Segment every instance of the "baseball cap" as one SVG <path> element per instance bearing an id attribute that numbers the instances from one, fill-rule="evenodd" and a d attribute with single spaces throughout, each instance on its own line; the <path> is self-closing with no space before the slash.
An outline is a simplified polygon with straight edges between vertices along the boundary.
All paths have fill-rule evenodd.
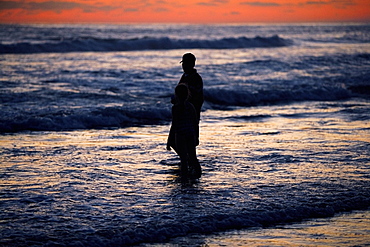
<path id="1" fill-rule="evenodd" d="M 181 61 L 180 62 L 180 63 L 187 62 L 194 62 L 196 61 L 196 57 L 191 53 L 185 53 L 183 56 Z"/>

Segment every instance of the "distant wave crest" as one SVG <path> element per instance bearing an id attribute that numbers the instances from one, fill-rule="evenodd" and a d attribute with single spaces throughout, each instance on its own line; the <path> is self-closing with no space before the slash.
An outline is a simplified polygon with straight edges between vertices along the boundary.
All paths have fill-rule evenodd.
<path id="1" fill-rule="evenodd" d="M 292 44 L 291 40 L 284 39 L 276 35 L 269 37 L 263 37 L 257 36 L 253 38 L 242 37 L 236 38 L 227 38 L 212 40 L 177 39 L 172 39 L 167 37 L 157 38 L 152 38 L 148 37 L 133 39 L 102 39 L 90 37 L 83 37 L 76 39 L 56 41 L 51 40 L 43 43 L 32 43 L 26 42 L 11 44 L 0 44 L 0 54 L 18 54 L 41 53 L 54 53 L 77 52 L 95 52 L 118 51 L 152 50 L 186 49 L 233 49 L 242 48 L 275 47 L 288 46 Z"/>

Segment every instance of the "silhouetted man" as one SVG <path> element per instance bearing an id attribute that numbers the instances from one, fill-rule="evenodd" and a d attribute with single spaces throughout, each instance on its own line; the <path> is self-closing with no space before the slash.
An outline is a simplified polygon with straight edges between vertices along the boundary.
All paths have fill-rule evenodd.
<path id="1" fill-rule="evenodd" d="M 192 104 L 196 111 L 197 121 L 199 126 L 201 108 L 203 104 L 204 100 L 203 89 L 203 81 L 200 75 L 198 74 L 195 68 L 196 57 L 191 53 L 184 54 L 180 63 L 182 63 L 182 67 L 184 72 L 178 84 L 185 84 L 188 88 L 189 91 L 188 102 Z M 176 148 L 175 136 L 171 131 L 168 140 L 168 146 L 172 147 L 175 151 L 179 154 L 177 146 Z M 196 146 L 200 145 L 199 144 L 199 127 L 198 125 L 196 136 Z M 171 101 L 172 104 L 177 104 L 179 100 L 175 97 Z"/>
<path id="2" fill-rule="evenodd" d="M 178 84 L 182 84 L 183 83 L 187 85 L 190 92 L 189 100 L 188 101 L 195 107 L 197 114 L 198 118 L 198 122 L 200 120 L 200 116 L 201 108 L 203 104 L 204 100 L 203 89 L 203 82 L 202 77 L 198 74 L 196 69 L 194 68 L 196 59 L 194 55 L 191 53 L 187 53 L 183 55 L 182 60 L 180 63 L 182 63 L 182 67 L 184 72 Z"/>
<path id="3" fill-rule="evenodd" d="M 187 53 L 183 55 L 181 63 L 182 63 L 182 67 L 184 72 L 178 84 L 184 84 L 188 87 L 189 91 L 188 101 L 193 105 L 196 111 L 198 124 L 199 125 L 201 108 L 203 104 L 204 100 L 203 89 L 203 81 L 200 75 L 198 74 L 196 69 L 194 68 L 196 59 L 192 53 Z M 169 140 L 169 144 L 178 154 L 176 146 L 174 136 L 170 133 Z M 196 145 L 199 145 L 199 126 L 198 128 L 198 133 L 196 133 Z M 171 101 L 172 104 L 176 104 L 179 100 L 175 97 Z"/>

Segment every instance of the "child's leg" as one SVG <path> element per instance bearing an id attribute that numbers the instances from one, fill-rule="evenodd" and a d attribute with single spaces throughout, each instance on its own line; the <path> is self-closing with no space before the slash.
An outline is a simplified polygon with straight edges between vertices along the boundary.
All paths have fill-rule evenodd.
<path id="1" fill-rule="evenodd" d="M 181 171 L 182 175 L 187 175 L 188 173 L 188 149 L 186 141 L 186 136 L 178 135 L 176 133 L 176 142 L 177 152 L 180 157 L 181 163 Z"/>

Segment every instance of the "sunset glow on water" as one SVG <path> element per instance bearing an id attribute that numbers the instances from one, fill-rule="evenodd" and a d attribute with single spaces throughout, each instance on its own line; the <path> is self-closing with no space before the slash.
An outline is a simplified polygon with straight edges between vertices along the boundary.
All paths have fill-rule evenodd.
<path id="1" fill-rule="evenodd" d="M 69 241 L 76 241 L 82 234 L 91 236 L 117 228 L 124 237 L 126 229 L 139 227 L 143 224 L 160 224 L 165 227 L 180 219 L 187 219 L 187 224 L 210 224 L 204 215 L 235 215 L 234 224 L 244 224 L 237 221 L 237 217 L 249 221 L 246 226 L 256 227 L 266 221 L 272 224 L 279 219 L 296 220 L 313 214 L 330 216 L 342 207 L 360 207 L 350 198 L 353 193 L 363 201 L 368 195 L 369 170 L 368 163 L 360 161 L 368 159 L 369 124 L 361 121 L 351 123 L 351 128 L 345 127 L 347 120 L 319 108 L 332 103 L 323 102 L 289 105 L 289 109 L 295 108 L 298 113 L 285 116 L 288 106 L 256 107 L 250 111 L 240 110 L 223 113 L 216 111 L 206 112 L 201 125 L 201 145 L 197 150 L 204 174 L 199 181 L 188 184 L 182 184 L 178 174 L 179 162 L 175 154 L 164 150 L 169 126 L 153 126 L 112 130 L 90 130 L 74 132 L 48 132 L 2 135 L 2 182 L 3 220 L 12 219 L 3 230 L 18 229 L 14 234 L 22 234 L 31 231 L 46 242 L 60 237 L 59 229 L 64 229 L 73 234 L 68 237 Z M 343 102 L 337 105 L 337 113 L 346 108 L 357 109 L 370 106 L 364 102 L 353 107 L 353 102 Z M 255 111 L 272 117 L 252 118 Z M 265 213 L 279 215 L 277 219 L 265 218 Z M 225 230 L 231 226 L 221 221 L 224 225 Z M 108 241 L 102 235 L 101 241 Z M 216 121 L 221 118 L 228 120 Z M 326 206 L 321 208 L 323 202 Z"/>

